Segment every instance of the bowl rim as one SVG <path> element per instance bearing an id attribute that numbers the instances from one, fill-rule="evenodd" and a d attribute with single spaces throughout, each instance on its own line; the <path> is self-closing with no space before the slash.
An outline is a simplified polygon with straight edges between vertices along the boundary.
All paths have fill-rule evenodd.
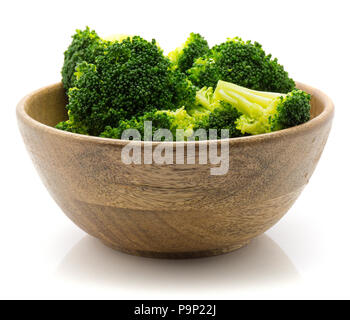
<path id="1" fill-rule="evenodd" d="M 263 134 L 232 138 L 213 140 L 189 141 L 171 141 L 167 142 L 151 141 L 137 141 L 142 145 L 153 144 L 151 145 L 166 144 L 220 144 L 220 143 L 228 140 L 230 145 L 245 143 L 243 144 L 260 143 L 269 140 L 279 139 L 286 137 L 299 135 L 319 127 L 333 118 L 334 114 L 334 103 L 325 93 L 318 89 L 300 82 L 296 82 L 296 87 L 301 89 L 313 95 L 317 95 L 321 99 L 324 106 L 324 110 L 314 118 L 303 124 L 289 128 Z M 23 97 L 17 105 L 16 110 L 17 119 L 22 121 L 31 127 L 49 134 L 59 136 L 65 139 L 109 145 L 115 145 L 124 146 L 132 142 L 131 140 L 124 140 L 85 135 L 60 130 L 42 123 L 29 116 L 25 109 L 26 105 L 38 94 L 43 91 L 54 90 L 59 87 L 63 87 L 61 81 L 41 88 L 34 91 Z"/>

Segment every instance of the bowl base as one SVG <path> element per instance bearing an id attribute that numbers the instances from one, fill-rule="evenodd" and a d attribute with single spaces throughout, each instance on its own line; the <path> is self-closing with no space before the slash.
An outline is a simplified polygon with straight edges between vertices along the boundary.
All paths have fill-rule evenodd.
<path id="1" fill-rule="evenodd" d="M 127 254 L 144 257 L 150 258 L 167 259 L 184 259 L 203 258 L 208 257 L 215 256 L 228 253 L 239 249 L 247 245 L 251 241 L 248 241 L 228 247 L 216 249 L 212 249 L 203 251 L 181 252 L 165 252 L 149 251 L 137 250 L 122 248 L 114 244 L 104 240 L 100 240 L 103 244 L 115 250 L 120 251 Z"/>

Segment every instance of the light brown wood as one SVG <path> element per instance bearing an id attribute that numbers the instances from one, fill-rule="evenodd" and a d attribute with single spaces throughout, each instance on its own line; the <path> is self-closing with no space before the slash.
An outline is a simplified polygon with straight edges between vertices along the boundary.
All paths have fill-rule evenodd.
<path id="1" fill-rule="evenodd" d="M 57 130 L 51 126 L 66 118 L 66 99 L 61 83 L 40 89 L 26 97 L 17 106 L 18 123 L 24 142 L 36 168 L 49 192 L 68 217 L 81 228 L 91 235 L 101 240 L 110 247 L 133 254 L 152 257 L 181 258 L 209 256 L 228 252 L 239 248 L 274 225 L 290 208 L 309 180 L 321 155 L 331 127 L 334 110 L 332 101 L 321 91 L 299 83 L 300 88 L 312 94 L 312 120 L 300 126 L 268 134 L 230 139 L 230 169 L 226 175 L 218 176 L 210 175 L 210 165 L 155 165 L 124 165 L 121 160 L 121 151 L 127 141 L 85 136 Z M 197 149 L 200 142 L 195 142 Z M 153 142 L 153 147 L 159 143 Z"/>

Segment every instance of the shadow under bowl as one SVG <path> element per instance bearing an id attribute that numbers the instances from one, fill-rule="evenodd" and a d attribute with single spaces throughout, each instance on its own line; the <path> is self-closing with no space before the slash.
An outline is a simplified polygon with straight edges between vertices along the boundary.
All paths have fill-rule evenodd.
<path id="1" fill-rule="evenodd" d="M 216 255 L 238 249 L 274 225 L 291 207 L 309 180 L 323 151 L 331 126 L 334 110 L 332 101 L 318 89 L 299 83 L 298 87 L 311 94 L 311 120 L 299 126 L 267 134 L 228 139 L 229 159 L 229 169 L 225 175 L 210 175 L 211 164 L 198 164 L 199 149 L 204 145 L 223 147 L 223 141 L 185 142 L 185 164 L 125 164 L 122 160 L 121 151 L 130 141 L 110 139 L 81 135 L 58 130 L 53 127 L 60 121 L 67 119 L 66 105 L 67 101 L 62 85 L 58 83 L 38 90 L 23 98 L 17 107 L 18 124 L 26 147 L 43 182 L 51 195 L 69 218 L 82 229 L 112 248 L 136 255 L 167 258 L 189 258 Z M 186 164 L 189 157 L 186 147 L 192 143 L 196 151 L 195 164 Z M 162 143 L 156 142 L 142 142 L 142 160 L 146 144 L 153 150 Z M 175 158 L 177 142 L 167 142 L 171 144 Z"/>

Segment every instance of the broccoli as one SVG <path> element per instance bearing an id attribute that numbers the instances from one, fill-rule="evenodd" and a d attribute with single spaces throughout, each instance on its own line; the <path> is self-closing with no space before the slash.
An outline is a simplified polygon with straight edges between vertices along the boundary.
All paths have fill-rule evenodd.
<path id="1" fill-rule="evenodd" d="M 294 82 L 279 63 L 264 52 L 260 44 L 236 38 L 231 39 L 210 49 L 206 40 L 199 34 L 191 33 L 186 42 L 166 57 L 155 40 L 148 41 L 138 36 L 116 35 L 103 39 L 87 27 L 85 30 L 77 30 L 72 42 L 66 52 L 62 72 L 62 81 L 68 96 L 68 120 L 58 123 L 56 128 L 74 133 L 120 139 L 125 129 L 137 129 L 141 135 L 141 139 L 146 139 L 145 130 L 145 121 L 152 121 L 152 136 L 159 129 L 168 129 L 176 138 L 178 129 L 184 129 L 184 135 L 180 139 L 193 139 L 196 129 L 217 129 L 219 139 L 221 129 L 229 129 L 229 137 L 237 137 L 274 131 L 301 124 L 310 119 L 310 95 L 295 88 Z"/>
<path id="2" fill-rule="evenodd" d="M 141 135 L 142 140 L 144 140 L 144 121 L 152 121 L 152 136 L 157 128 L 170 128 L 169 118 L 163 113 L 157 114 L 158 110 L 153 110 L 155 111 L 147 112 L 141 116 L 135 117 L 135 116 L 128 120 L 120 120 L 117 127 L 106 126 L 105 130 L 100 134 L 100 137 L 119 139 L 121 139 L 124 131 L 130 129 L 134 129 L 138 131 Z"/>
<path id="3" fill-rule="evenodd" d="M 241 131 L 236 129 L 235 122 L 242 114 L 230 103 L 220 100 L 215 100 L 213 96 L 213 87 L 208 88 L 204 87 L 196 93 L 196 104 L 187 108 L 188 113 L 193 117 L 193 130 L 202 129 L 208 130 L 211 129 L 216 129 L 219 137 L 221 137 L 221 129 L 229 129 L 229 137 L 238 137 L 244 135 Z"/>
<path id="4" fill-rule="evenodd" d="M 152 134 L 159 129 L 169 129 L 175 138 L 177 129 L 184 129 L 184 134 L 180 139 L 189 139 L 199 129 L 217 129 L 218 138 L 221 138 L 221 129 L 228 129 L 230 138 L 236 137 L 266 133 L 302 124 L 310 119 L 310 95 L 301 90 L 295 89 L 287 94 L 251 90 L 228 82 L 218 81 L 215 92 L 212 87 L 199 89 L 196 94 L 196 102 L 188 107 L 181 107 L 174 111 L 168 110 L 154 110 L 128 120 L 121 120 L 118 126 L 114 128 L 107 126 L 100 136 L 120 139 L 124 130 L 129 129 L 135 129 L 140 132 L 142 141 L 144 137 L 144 121 L 152 121 Z"/>
<path id="5" fill-rule="evenodd" d="M 209 129 L 217 129 L 217 137 L 221 139 L 221 129 L 229 129 L 229 137 L 231 138 L 243 136 L 242 132 L 236 128 L 236 124 L 235 123 L 242 114 L 231 104 L 223 101 L 220 101 L 214 105 L 213 111 L 206 111 L 203 115 L 198 117 L 195 121 L 194 130 L 200 129 L 204 129 L 208 132 Z"/>
<path id="6" fill-rule="evenodd" d="M 222 44 L 216 45 L 205 55 L 196 60 L 192 68 L 188 70 L 189 78 L 193 84 L 200 88 L 205 86 L 214 88 L 219 80 L 231 82 L 241 86 L 256 90 L 287 93 L 294 89 L 295 85 L 294 81 L 288 77 L 288 74 L 276 59 L 272 59 L 271 56 L 266 54 L 259 43 L 248 41 L 244 42 L 241 38 L 236 37 L 228 40 Z"/>
<path id="7" fill-rule="evenodd" d="M 310 102 L 311 96 L 302 90 L 295 89 L 287 94 L 268 92 L 264 92 L 252 90 L 227 82 L 219 81 L 215 90 L 213 97 L 213 101 L 224 101 L 234 106 L 242 115 L 236 121 L 236 128 L 243 133 L 254 134 L 260 134 L 278 130 L 302 124 L 310 119 Z"/>
<path id="8" fill-rule="evenodd" d="M 100 134 L 100 137 L 113 138 L 120 139 L 124 130 L 131 129 L 136 129 L 140 134 L 143 141 L 145 134 L 144 131 L 144 125 L 145 121 L 152 121 L 152 137 L 157 129 L 168 129 L 172 134 L 175 140 L 177 129 L 184 129 L 184 135 L 180 139 L 184 139 L 187 137 L 192 135 L 193 131 L 193 119 L 186 111 L 183 106 L 175 111 L 165 110 L 156 110 L 148 112 L 141 116 L 135 117 L 129 120 L 121 120 L 117 128 L 112 128 L 111 126 L 107 126 L 104 131 Z"/>
<path id="9" fill-rule="evenodd" d="M 208 53 L 209 49 L 208 43 L 200 34 L 196 33 L 191 33 L 187 40 L 184 44 L 168 54 L 168 56 L 174 64 L 176 68 L 178 68 L 181 72 L 186 73 L 187 70 L 191 68 L 195 60 L 200 57 Z"/>
<path id="10" fill-rule="evenodd" d="M 68 112 L 69 118 L 67 121 L 63 121 L 57 124 L 56 127 L 58 129 L 75 133 L 81 134 L 88 135 L 88 131 L 87 127 L 82 124 L 78 122 L 74 121 L 73 117 L 70 114 L 70 112 Z"/>
<path id="11" fill-rule="evenodd" d="M 98 55 L 103 54 L 104 50 L 109 44 L 109 42 L 102 39 L 97 35 L 95 31 L 90 30 L 87 26 L 85 30 L 76 30 L 76 33 L 71 37 L 73 38 L 72 42 L 68 48 L 64 53 L 64 62 L 63 67 L 61 72 L 63 85 L 66 91 L 68 91 L 70 87 L 74 87 L 75 78 L 74 73 L 76 72 L 76 68 L 78 64 L 84 61 L 88 63 L 93 63 Z"/>
<path id="12" fill-rule="evenodd" d="M 141 116 L 135 117 L 129 120 L 122 120 L 117 127 L 113 128 L 109 126 L 105 128 L 105 131 L 101 133 L 100 137 L 115 138 L 120 139 L 124 130 L 129 129 L 135 129 L 139 131 L 142 141 L 144 138 L 144 121 L 152 121 L 152 134 L 159 129 L 168 129 L 172 133 L 174 140 L 177 134 L 176 130 L 180 129 L 184 130 L 183 136 L 177 136 L 181 140 L 186 140 L 193 136 L 196 130 L 200 129 L 204 129 L 208 132 L 209 129 L 218 129 L 218 137 L 221 137 L 221 129 L 229 129 L 229 137 L 236 137 L 243 136 L 242 132 L 236 128 L 235 122 L 242 114 L 234 106 L 227 102 L 213 99 L 213 88 L 208 88 L 204 87 L 196 93 L 196 103 L 186 108 L 184 106 L 174 111 L 168 110 L 156 110 L 148 112 Z M 200 139 L 201 137 L 195 138 Z"/>
<path id="13" fill-rule="evenodd" d="M 99 136 L 107 126 L 115 127 L 123 120 L 128 120 L 154 110 L 175 110 L 184 105 L 192 105 L 195 100 L 195 88 L 185 75 L 178 70 L 173 70 L 171 63 L 163 54 L 161 50 L 156 44 L 155 40 L 148 42 L 137 35 L 119 42 L 114 42 L 105 48 L 103 54 L 96 56 L 94 63 L 82 62 L 77 65 L 75 75 L 75 86 L 69 89 L 68 94 L 69 102 L 67 106 L 70 117 L 87 128 L 88 134 Z"/>

